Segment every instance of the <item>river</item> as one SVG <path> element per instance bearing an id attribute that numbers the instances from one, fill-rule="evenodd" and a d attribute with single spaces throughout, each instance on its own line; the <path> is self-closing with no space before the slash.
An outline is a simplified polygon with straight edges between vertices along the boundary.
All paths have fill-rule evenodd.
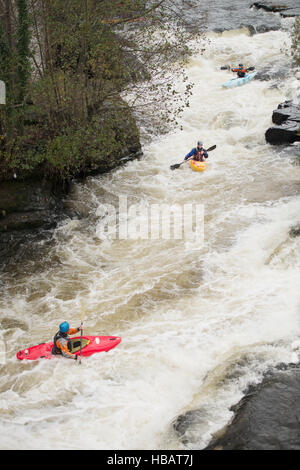
<path id="1" fill-rule="evenodd" d="M 190 104 L 179 121 L 182 128 L 156 138 L 144 145 L 144 157 L 108 174 L 90 178 L 84 183 L 76 184 L 68 200 L 69 207 L 81 213 L 82 218 L 66 219 L 55 229 L 51 242 L 40 240 L 38 248 L 1 273 L 2 346 L 5 350 L 0 381 L 0 434 L 2 449 L 201 449 L 207 445 L 212 435 L 229 421 L 232 415 L 230 407 L 240 400 L 248 384 L 258 382 L 268 368 L 282 362 L 288 362 L 298 354 L 294 347 L 300 335 L 299 310 L 300 238 L 289 237 L 289 228 L 299 221 L 299 167 L 283 150 L 266 144 L 264 134 L 271 123 L 272 112 L 282 100 L 295 97 L 298 82 L 290 72 L 284 80 L 255 80 L 242 87 L 225 90 L 220 85 L 233 75 L 219 68 L 223 65 L 243 62 L 258 68 L 279 64 L 289 65 L 291 20 L 283 20 L 280 30 L 250 35 L 247 29 L 241 28 L 220 33 L 208 32 L 210 41 L 204 54 L 192 57 L 187 67 L 188 75 L 195 85 Z M 204 204 L 204 243 L 200 250 L 182 240 L 123 240 L 101 237 L 105 217 L 104 204 L 117 204 L 119 196 L 126 196 L 129 204 Z M 51 339 L 61 321 L 68 320 L 72 326 L 79 326 L 82 301 L 85 306 L 85 334 L 121 335 L 121 344 L 108 353 L 96 355 L 84 360 L 82 365 L 62 359 L 27 363 L 17 361 L 15 354 L 19 349 Z M 170 165 L 181 161 L 200 138 L 206 147 L 216 144 L 217 148 L 209 154 L 207 169 L 202 173 L 193 172 L 186 166 L 171 172 Z M 193 409 L 201 410 L 184 439 L 180 439 L 172 424 L 180 414 Z"/>

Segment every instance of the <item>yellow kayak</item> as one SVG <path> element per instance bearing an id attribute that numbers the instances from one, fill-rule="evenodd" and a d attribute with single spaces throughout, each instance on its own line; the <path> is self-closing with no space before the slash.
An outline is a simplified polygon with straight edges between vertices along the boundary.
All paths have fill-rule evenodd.
<path id="1" fill-rule="evenodd" d="M 203 162 L 194 160 L 190 160 L 189 163 L 190 168 L 195 171 L 204 171 L 206 168 L 206 162 Z"/>

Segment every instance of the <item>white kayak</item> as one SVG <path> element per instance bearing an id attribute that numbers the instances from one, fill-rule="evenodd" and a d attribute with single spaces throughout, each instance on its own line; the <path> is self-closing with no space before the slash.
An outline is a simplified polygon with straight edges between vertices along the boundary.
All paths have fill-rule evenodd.
<path id="1" fill-rule="evenodd" d="M 233 87 L 240 86 L 250 81 L 254 78 L 257 73 L 258 72 L 252 72 L 254 73 L 246 74 L 244 77 L 240 78 L 239 77 L 231 79 L 231 80 L 222 84 L 222 87 L 229 88 Z"/>

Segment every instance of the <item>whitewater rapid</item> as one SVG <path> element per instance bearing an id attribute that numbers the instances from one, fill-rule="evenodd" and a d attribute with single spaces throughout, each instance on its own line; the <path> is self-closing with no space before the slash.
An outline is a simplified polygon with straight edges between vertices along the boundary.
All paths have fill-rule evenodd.
<path id="1" fill-rule="evenodd" d="M 157 138 L 144 146 L 144 157 L 108 174 L 88 179 L 84 184 L 76 184 L 68 201 L 69 206 L 81 214 L 81 218 L 64 220 L 55 231 L 51 244 L 40 245 L 35 258 L 23 260 L 2 275 L 0 310 L 5 321 L 1 325 L 5 350 L 0 381 L 0 439 L 2 449 L 189 449 L 206 447 L 213 433 L 229 422 L 232 415 L 231 406 L 239 401 L 248 384 L 258 381 L 269 366 L 298 359 L 299 311 L 300 238 L 289 237 L 289 228 L 299 222 L 299 166 L 265 142 L 264 133 L 271 124 L 272 112 L 280 102 L 294 97 L 299 84 L 292 74 L 286 80 L 254 81 L 237 89 L 224 90 L 220 85 L 232 76 L 230 72 L 220 70 L 221 65 L 242 63 L 259 67 L 287 61 L 290 44 L 289 31 L 284 29 L 250 36 L 246 29 L 208 34 L 210 41 L 204 54 L 192 57 L 187 67 L 188 76 L 195 83 L 193 96 L 179 123 L 182 129 Z M 204 247 L 199 251 L 179 240 L 103 240 L 100 236 L 104 204 L 116 204 L 120 195 L 126 195 L 129 203 L 160 204 L 204 204 Z M 96 355 L 84 360 L 82 366 L 66 360 L 56 360 L 28 363 L 17 361 L 15 354 L 19 349 L 52 339 L 60 322 L 66 319 L 73 326 L 79 326 L 82 300 L 86 308 L 85 333 L 122 336 L 122 344 L 108 353 Z M 200 138 L 206 147 L 216 144 L 217 148 L 209 155 L 207 170 L 199 175 L 186 166 L 171 172 L 170 165 L 181 161 Z M 201 411 L 201 418 L 190 429 L 183 442 L 171 425 L 178 415 L 193 408 Z"/>

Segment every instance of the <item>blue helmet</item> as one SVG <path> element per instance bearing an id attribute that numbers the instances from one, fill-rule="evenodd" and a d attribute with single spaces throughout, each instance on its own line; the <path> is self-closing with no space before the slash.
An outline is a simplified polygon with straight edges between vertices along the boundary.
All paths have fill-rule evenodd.
<path id="1" fill-rule="evenodd" d="M 65 333 L 67 333 L 69 330 L 70 329 L 69 324 L 69 323 L 65 321 L 59 325 L 60 332 Z"/>
<path id="2" fill-rule="evenodd" d="M 203 142 L 202 141 L 198 141 L 197 144 L 197 146 L 202 147 L 203 146 Z"/>

